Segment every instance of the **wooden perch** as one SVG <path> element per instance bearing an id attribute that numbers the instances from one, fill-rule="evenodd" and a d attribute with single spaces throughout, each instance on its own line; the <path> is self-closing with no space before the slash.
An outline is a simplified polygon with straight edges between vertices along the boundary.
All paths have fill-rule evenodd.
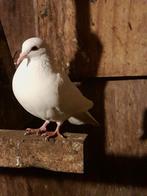
<path id="1" fill-rule="evenodd" d="M 0 147 L 1 151 L 0 162 L 0 167 L 11 167 L 16 168 L 35 167 L 44 168 L 49 170 L 66 172 L 83 173 L 84 171 L 84 156 L 83 151 L 84 147 L 84 142 L 87 136 L 86 134 L 80 134 L 66 133 L 67 138 L 62 140 L 57 139 L 48 141 L 45 141 L 43 137 L 31 135 L 27 136 L 24 136 L 24 131 L 17 130 L 4 130 L 0 129 Z"/>

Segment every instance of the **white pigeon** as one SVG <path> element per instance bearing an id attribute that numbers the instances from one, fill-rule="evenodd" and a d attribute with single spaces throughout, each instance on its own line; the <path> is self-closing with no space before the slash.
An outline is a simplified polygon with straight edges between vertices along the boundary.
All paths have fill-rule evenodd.
<path id="1" fill-rule="evenodd" d="M 92 101 L 83 96 L 79 89 L 74 85 L 69 78 L 64 72 L 60 72 L 51 64 L 45 48 L 43 48 L 43 40 L 37 37 L 33 37 L 26 40 L 22 45 L 22 49 L 16 64 L 19 65 L 15 73 L 13 78 L 12 85 L 13 91 L 15 96 L 18 101 L 24 108 L 26 110 L 33 115 L 45 121 L 41 127 L 37 129 L 27 128 L 26 130 L 26 134 L 40 133 L 48 138 L 54 136 L 58 136 L 63 137 L 59 131 L 62 124 L 65 120 L 69 120 L 72 124 L 82 124 L 86 123 L 96 125 L 98 125 L 98 123 L 91 115 L 88 111 L 93 105 Z M 57 124 L 55 131 L 47 131 L 47 126 L 51 120 Z"/>

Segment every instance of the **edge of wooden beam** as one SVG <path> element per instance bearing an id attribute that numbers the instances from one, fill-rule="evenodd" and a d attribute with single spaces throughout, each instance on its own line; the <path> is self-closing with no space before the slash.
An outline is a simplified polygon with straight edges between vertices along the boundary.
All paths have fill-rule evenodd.
<path id="1" fill-rule="evenodd" d="M 63 134 L 67 137 L 64 139 L 58 139 L 46 141 L 43 137 L 39 136 L 33 135 L 24 136 L 24 130 L 10 130 L 0 129 L 0 147 L 1 151 L 0 162 L 0 167 L 24 168 L 27 167 L 35 167 L 42 168 L 54 171 L 68 172 L 77 173 L 84 173 L 84 142 L 88 134 L 67 133 Z"/>

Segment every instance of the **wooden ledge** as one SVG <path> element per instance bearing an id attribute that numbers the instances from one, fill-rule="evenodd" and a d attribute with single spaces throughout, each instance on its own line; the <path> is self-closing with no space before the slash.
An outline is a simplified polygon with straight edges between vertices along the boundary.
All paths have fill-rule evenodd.
<path id="1" fill-rule="evenodd" d="M 0 162 L 0 167 L 12 167 L 16 168 L 35 167 L 43 168 L 54 171 L 70 172 L 77 173 L 84 173 L 84 142 L 88 134 L 83 134 L 65 133 L 66 139 L 61 140 L 57 139 L 55 140 L 45 141 L 43 137 L 34 135 L 24 136 L 24 131 L 20 130 L 4 130 L 0 129 L 0 147 L 1 151 Z"/>

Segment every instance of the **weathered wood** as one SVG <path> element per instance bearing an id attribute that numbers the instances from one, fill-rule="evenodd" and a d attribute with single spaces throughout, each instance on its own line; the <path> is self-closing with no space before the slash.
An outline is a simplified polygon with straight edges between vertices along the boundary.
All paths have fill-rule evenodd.
<path id="1" fill-rule="evenodd" d="M 99 183 L 95 181 L 91 181 L 91 182 L 82 177 L 72 176 L 73 177 L 62 175 L 64 174 L 53 174 L 49 173 L 46 171 L 42 172 L 37 170 L 13 170 L 7 169 L 3 171 L 1 170 L 0 180 L 0 184 L 1 196 L 41 196 L 39 195 L 46 196 L 50 195 L 55 196 L 55 195 L 60 196 L 96 196 L 130 196 L 137 195 L 146 196 L 147 190 L 146 185 L 145 187 L 131 186 L 126 186 L 125 184 L 117 185 L 107 183 L 107 184 L 103 183 Z"/>
<path id="2" fill-rule="evenodd" d="M 90 76 L 130 76 L 147 75 L 147 55 L 146 38 L 147 32 L 146 28 L 147 18 L 147 0 L 127 0 L 125 1 L 111 0 L 103 1 L 105 0 L 93 1 L 85 0 L 77 1 L 61 0 L 60 2 L 56 0 L 38 0 L 21 2 L 17 0 L 11 2 L 2 0 L 0 6 L 1 19 L 4 26 L 12 54 L 19 48 L 23 40 L 35 35 L 38 35 L 45 39 L 49 47 L 52 62 L 60 69 L 66 69 L 70 64 L 70 72 L 73 78 L 78 79 Z"/>
<path id="3" fill-rule="evenodd" d="M 112 80 L 96 79 L 89 79 L 83 86 L 83 90 L 84 94 L 94 101 L 93 113 L 95 117 L 96 117 L 100 124 L 100 129 L 102 134 L 98 141 L 102 141 L 101 151 L 107 155 L 122 156 L 120 155 L 129 156 L 141 157 L 147 156 L 146 148 L 147 148 L 147 113 L 147 80 L 145 79 Z"/>
<path id="4" fill-rule="evenodd" d="M 137 80 L 115 81 L 110 81 L 107 85 L 105 91 L 106 92 L 105 97 L 105 115 L 106 137 L 106 144 L 105 148 L 107 154 L 123 155 L 128 156 L 144 157 L 147 156 L 147 150 L 146 152 L 147 146 L 147 126 L 146 124 L 147 118 L 146 114 L 147 110 L 147 80 L 141 80 Z M 143 141 L 142 138 L 143 134 L 145 136 Z"/>
<path id="5" fill-rule="evenodd" d="M 23 2 L 18 0 L 12 1 L 14 0 L 7 0 L 9 1 L 1 0 L 0 3 L 0 16 L 4 29 L 8 42 L 12 56 L 13 56 L 16 51 L 20 49 L 21 45 L 22 42 L 26 39 L 30 37 L 35 36 L 35 17 L 34 12 L 33 1 L 31 0 L 27 0 Z"/>
<path id="6" fill-rule="evenodd" d="M 91 3 L 91 28 L 93 33 L 97 35 L 101 42 L 103 46 L 103 52 L 101 56 L 101 60 L 99 66 L 97 63 L 97 76 L 118 76 L 143 75 L 147 75 L 147 38 L 146 40 L 147 33 L 147 29 L 145 25 L 147 22 L 147 0 L 125 0 L 127 1 L 119 0 L 120 1 L 115 0 L 111 0 L 105 1 L 101 0 L 96 2 L 92 5 Z"/>
<path id="7" fill-rule="evenodd" d="M 12 92 L 12 86 L 11 84 L 13 75 L 15 71 L 15 67 L 11 56 L 10 51 L 8 47 L 7 41 L 1 23 L 0 24 L 0 128 L 22 129 L 26 127 L 28 122 L 30 121 L 32 117 L 26 112 L 24 110 L 16 100 Z"/>
<path id="8" fill-rule="evenodd" d="M 146 196 L 147 169 L 146 171 L 147 159 L 146 149 L 147 145 L 147 122 L 147 111 L 146 92 L 147 80 L 118 80 L 112 81 L 103 79 L 94 81 L 90 80 L 85 83 L 85 89 L 84 93 L 90 98 L 94 100 L 95 105 L 92 111 L 94 115 L 100 123 L 100 127 L 98 131 L 98 136 L 92 135 L 88 146 L 92 148 L 94 144 L 93 139 L 95 139 L 96 147 L 92 152 L 94 157 L 90 163 L 96 162 L 96 167 L 93 168 L 94 178 L 88 177 L 86 182 L 84 177 L 78 178 L 71 176 L 61 176 L 61 173 L 51 175 L 50 173 L 35 171 L 32 175 L 31 170 L 17 171 L 8 171 L 7 175 L 0 175 L 0 189 L 3 195 L 65 195 L 139 195 L 141 191 L 143 196 Z M 146 7 L 147 3 L 146 0 L 119 0 L 101 0 L 97 1 L 91 0 L 56 1 L 58 0 L 42 1 L 34 0 L 36 8 L 35 7 L 36 34 L 41 36 L 46 39 L 52 53 L 52 58 L 55 64 L 60 67 L 65 67 L 71 62 L 72 74 L 75 78 L 80 78 L 91 75 L 108 76 L 147 75 L 146 64 Z M 25 39 L 30 26 L 25 23 L 25 28 L 21 23 L 21 30 L 24 34 L 19 31 L 19 24 L 17 27 L 17 32 L 10 30 L 16 20 L 12 20 L 8 19 L 10 11 L 6 8 L 16 4 L 14 0 L 12 5 L 10 1 L 5 2 L 2 0 L 3 6 L 0 12 L 3 23 L 9 38 L 9 44 L 12 43 L 11 38 L 13 36 L 13 43 L 11 47 L 12 54 L 17 49 L 15 35 L 18 31 L 17 37 Z M 19 120 L 20 115 L 14 112 L 16 110 L 11 101 L 7 97 L 6 89 L 2 89 L 5 93 L 1 95 L 0 110 L 4 114 L 0 118 L 0 124 L 4 123 L 4 129 L 9 123 L 10 118 L 14 126 L 22 126 L 22 121 Z M 33 12 L 31 0 L 23 3 Z M 31 17 L 30 12 L 25 10 L 27 17 Z M 23 40 L 19 40 L 17 44 L 18 47 Z M 89 148 L 86 148 L 84 154 L 87 154 Z M 15 9 L 15 14 L 19 9 Z M 20 188 L 18 190 L 18 183 Z"/>
<path id="9" fill-rule="evenodd" d="M 91 1 L 87 0 L 79 1 L 60 1 L 60 3 L 55 0 L 47 1 L 43 0 L 39 1 L 35 1 L 38 34 L 46 40 L 52 53 L 53 61 L 59 68 L 66 68 L 67 65 L 70 65 L 70 71 L 73 78 L 78 79 L 90 76 L 128 76 L 147 75 L 147 68 L 146 64 L 147 60 L 146 34 L 147 32 L 144 24 L 147 22 L 146 12 L 147 8 L 147 2 L 143 0 L 137 1 L 132 1 L 128 0 L 124 2 L 123 0 L 119 1 L 115 0 L 103 1 L 104 0 L 96 1 Z"/>
<path id="10" fill-rule="evenodd" d="M 52 62 L 59 70 L 62 69 L 66 68 L 70 63 L 70 62 L 72 58 L 73 60 L 77 45 L 76 47 L 75 28 L 76 28 L 75 23 L 75 8 L 74 3 L 73 1 L 65 0 L 58 1 L 54 0 L 49 1 L 47 0 L 35 0 L 34 3 L 35 9 L 36 23 L 36 27 L 37 35 L 38 35 L 44 39 L 48 45 L 49 49 L 49 51 Z"/>
<path id="11" fill-rule="evenodd" d="M 12 60 L 9 48 L 7 42 L 4 31 L 3 32 L 3 28 L 0 20 L 0 84 L 7 85 L 11 83 L 12 77 L 15 71 L 15 67 Z"/>
<path id="12" fill-rule="evenodd" d="M 33 167 L 37 167 L 44 168 L 49 170 L 66 172 L 83 173 L 84 171 L 84 142 L 86 138 L 87 134 L 69 134 L 71 133 L 64 134 L 68 137 L 65 139 L 57 139 L 52 142 L 46 142 L 43 137 L 31 136 L 24 136 L 24 131 L 4 130 L 0 130 L 0 146 L 1 152 L 0 163 L 0 167 L 11 167 L 16 168 Z"/>

